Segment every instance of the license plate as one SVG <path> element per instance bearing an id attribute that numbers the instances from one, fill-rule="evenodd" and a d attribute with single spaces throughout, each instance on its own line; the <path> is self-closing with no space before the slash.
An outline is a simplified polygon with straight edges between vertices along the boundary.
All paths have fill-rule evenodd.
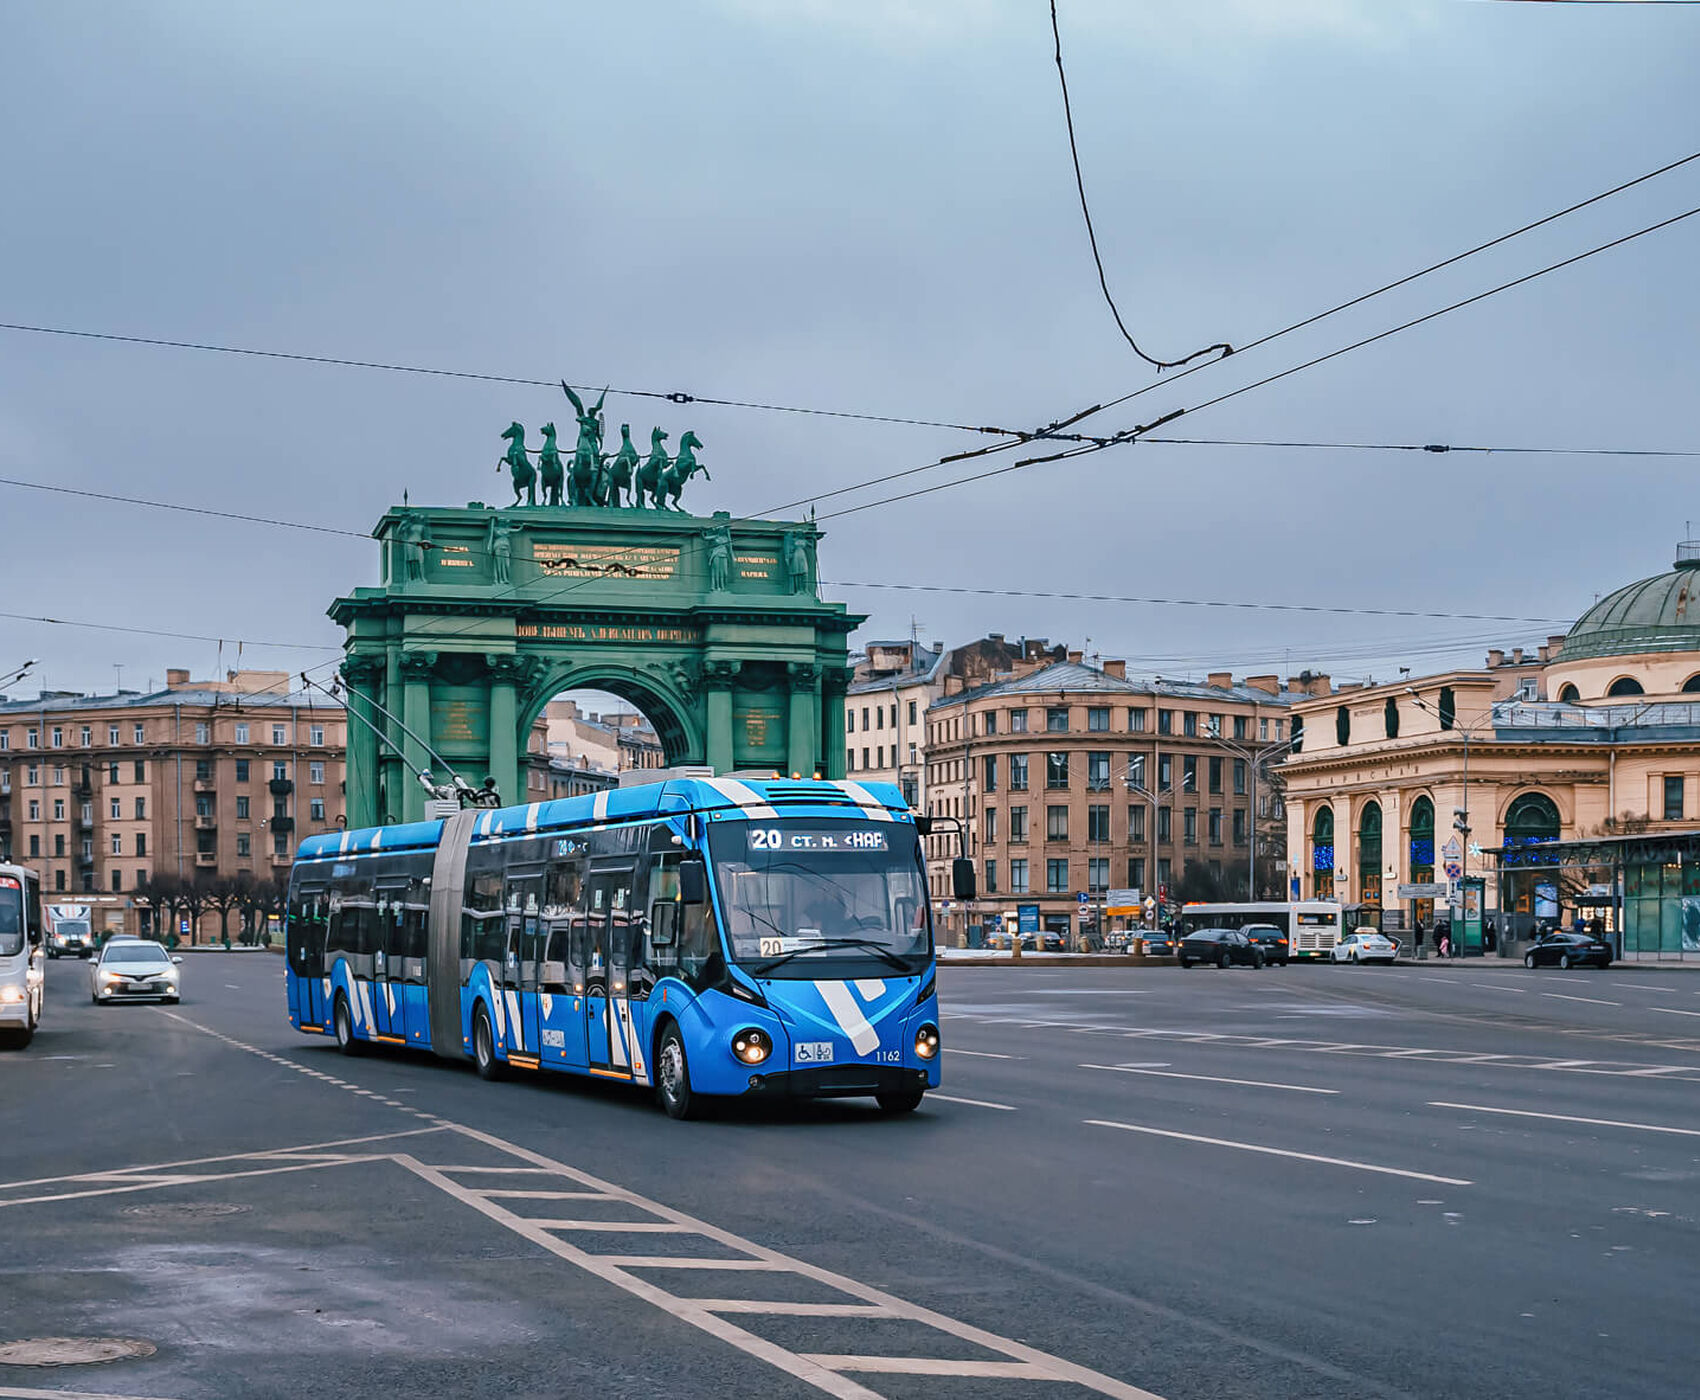
<path id="1" fill-rule="evenodd" d="M 795 1061 L 800 1064 L 809 1063 L 831 1063 L 834 1059 L 834 1046 L 832 1042 L 797 1042 L 795 1049 Z"/>

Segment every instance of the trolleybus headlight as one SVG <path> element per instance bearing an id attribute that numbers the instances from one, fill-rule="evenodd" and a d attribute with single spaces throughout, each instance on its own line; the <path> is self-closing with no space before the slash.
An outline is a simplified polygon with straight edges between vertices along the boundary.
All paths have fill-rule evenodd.
<path id="1" fill-rule="evenodd" d="M 771 1054 L 773 1047 L 771 1037 L 761 1029 L 750 1027 L 739 1031 L 733 1038 L 732 1045 L 735 1054 L 742 1063 L 753 1066 L 765 1062 Z"/>
<path id="2" fill-rule="evenodd" d="M 938 1028 L 930 1023 L 924 1025 L 917 1031 L 915 1041 L 915 1054 L 925 1060 L 931 1060 L 939 1053 L 940 1039 Z"/>

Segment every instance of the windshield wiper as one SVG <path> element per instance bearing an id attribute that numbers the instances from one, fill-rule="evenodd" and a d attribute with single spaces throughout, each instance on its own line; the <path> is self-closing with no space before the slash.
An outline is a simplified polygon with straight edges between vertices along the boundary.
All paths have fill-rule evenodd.
<path id="1" fill-rule="evenodd" d="M 802 954 L 820 949 L 849 948 L 858 948 L 870 951 L 896 970 L 905 975 L 912 975 L 912 970 L 906 958 L 874 940 L 854 938 L 842 938 L 814 941 L 751 966 L 750 970 L 761 975 Z"/>

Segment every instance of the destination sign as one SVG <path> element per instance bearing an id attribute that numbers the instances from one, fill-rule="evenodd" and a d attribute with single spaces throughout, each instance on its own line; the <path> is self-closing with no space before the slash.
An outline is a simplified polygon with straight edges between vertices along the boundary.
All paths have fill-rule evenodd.
<path id="1" fill-rule="evenodd" d="M 751 851 L 786 852 L 805 852 L 811 854 L 847 854 L 882 853 L 890 850 L 886 832 L 876 826 L 827 828 L 771 827 L 751 825 L 746 832 L 747 849 Z"/>

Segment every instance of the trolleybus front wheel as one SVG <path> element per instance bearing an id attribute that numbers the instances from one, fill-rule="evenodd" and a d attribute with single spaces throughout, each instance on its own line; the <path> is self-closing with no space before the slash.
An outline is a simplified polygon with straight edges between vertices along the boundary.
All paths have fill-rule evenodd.
<path id="1" fill-rule="evenodd" d="M 681 1035 L 675 1024 L 669 1024 L 663 1033 L 657 1054 L 656 1091 L 658 1102 L 669 1117 L 682 1120 L 696 1116 L 699 1106 L 691 1088 L 688 1064 Z"/>
<path id="2" fill-rule="evenodd" d="M 877 1094 L 876 1101 L 881 1112 L 890 1115 L 898 1115 L 913 1112 L 921 1104 L 925 1091 L 918 1088 L 900 1090 Z"/>

